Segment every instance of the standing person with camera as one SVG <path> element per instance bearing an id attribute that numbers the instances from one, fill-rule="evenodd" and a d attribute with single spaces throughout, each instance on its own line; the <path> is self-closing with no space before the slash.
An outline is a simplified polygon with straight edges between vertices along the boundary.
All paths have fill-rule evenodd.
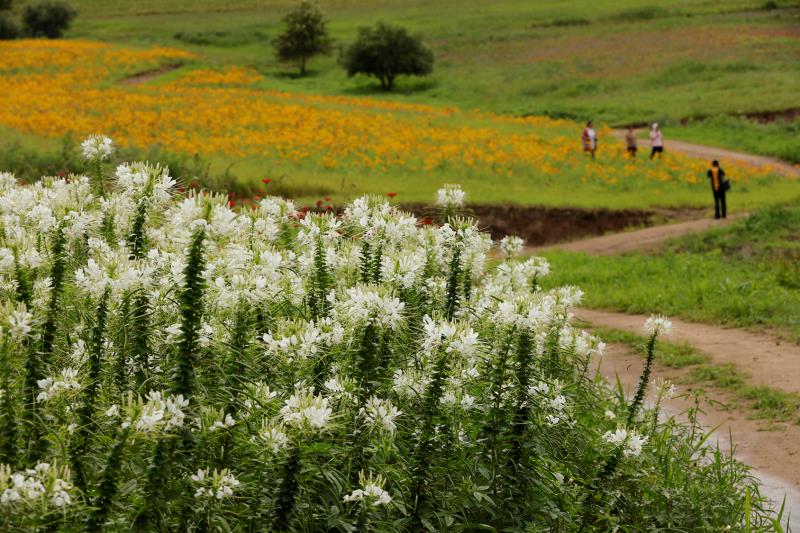
<path id="1" fill-rule="evenodd" d="M 726 218 L 726 193 L 730 188 L 730 182 L 725 179 L 725 172 L 719 165 L 719 161 L 713 160 L 711 169 L 709 169 L 707 175 L 710 180 L 714 199 L 715 211 L 715 219 Z"/>

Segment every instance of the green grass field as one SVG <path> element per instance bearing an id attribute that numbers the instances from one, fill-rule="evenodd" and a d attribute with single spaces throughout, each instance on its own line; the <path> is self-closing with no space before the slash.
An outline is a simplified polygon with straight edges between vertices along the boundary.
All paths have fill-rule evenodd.
<path id="1" fill-rule="evenodd" d="M 774 330 L 800 341 L 800 205 L 796 202 L 789 206 L 776 206 L 757 212 L 730 227 L 676 240 L 662 252 L 650 255 L 632 253 L 619 256 L 591 257 L 587 255 L 567 252 L 549 252 L 545 254 L 553 265 L 553 276 L 547 283 L 561 284 L 570 283 L 580 286 L 586 293 L 584 304 L 590 307 L 614 309 L 627 312 L 646 313 L 656 312 L 697 321 Z"/>
<path id="2" fill-rule="evenodd" d="M 763 0 L 735 0 L 720 2 L 681 0 L 665 5 L 626 1 L 551 0 L 533 3 L 522 0 L 481 1 L 477 0 L 333 0 L 320 2 L 330 18 L 330 30 L 340 45 L 353 39 L 356 28 L 380 20 L 395 22 L 421 33 L 436 53 L 436 73 L 431 79 L 402 81 L 396 99 L 448 104 L 512 114 L 544 114 L 585 119 L 591 117 L 614 125 L 660 120 L 669 126 L 687 118 L 784 109 L 798 106 L 796 95 L 800 89 L 800 2 L 786 0 L 775 3 L 777 9 L 766 9 Z M 268 76 L 268 86 L 284 90 L 329 94 L 375 94 L 377 84 L 367 79 L 347 80 L 333 56 L 312 61 L 312 76 L 293 80 L 290 68 L 276 64 L 269 40 L 280 31 L 280 18 L 291 2 L 284 0 L 265 2 L 242 0 L 224 2 L 75 0 L 81 14 L 70 36 L 128 43 L 153 43 L 186 47 L 204 54 L 210 64 L 229 63 L 252 65 Z M 738 128 L 723 121 L 705 129 L 703 139 L 738 148 L 740 136 L 730 133 Z M 775 154 L 762 143 L 749 143 L 746 148 Z M 785 131 L 769 131 L 768 135 L 783 136 Z"/>

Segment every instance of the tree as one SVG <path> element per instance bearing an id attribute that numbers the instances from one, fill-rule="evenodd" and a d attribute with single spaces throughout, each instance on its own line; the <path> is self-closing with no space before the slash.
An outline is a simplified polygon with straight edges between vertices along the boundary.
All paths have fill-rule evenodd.
<path id="1" fill-rule="evenodd" d="M 405 28 L 379 22 L 374 28 L 360 28 L 356 41 L 344 52 L 342 63 L 349 76 L 361 73 L 376 77 L 384 90 L 392 90 L 397 75 L 409 75 L 422 76 L 432 73 L 434 60 L 432 51 L 422 44 L 421 37 L 410 35 Z"/>
<path id="2" fill-rule="evenodd" d="M 26 6 L 23 15 L 23 22 L 29 34 L 33 37 L 38 37 L 42 36 L 53 39 L 61 37 L 66 29 L 68 29 L 77 14 L 75 10 L 67 3 L 55 1 L 47 1 L 32 5 Z"/>
<path id="3" fill-rule="evenodd" d="M 0 0 L 0 11 L 5 11 L 10 10 L 13 2 L 13 0 Z"/>
<path id="4" fill-rule="evenodd" d="M 332 47 L 332 41 L 327 33 L 326 24 L 323 14 L 317 5 L 305 0 L 303 0 L 290 12 L 283 19 L 286 25 L 286 31 L 277 37 L 273 41 L 279 60 L 286 62 L 298 62 L 301 76 L 306 74 L 306 65 L 308 60 L 315 55 L 322 54 L 330 54 Z"/>

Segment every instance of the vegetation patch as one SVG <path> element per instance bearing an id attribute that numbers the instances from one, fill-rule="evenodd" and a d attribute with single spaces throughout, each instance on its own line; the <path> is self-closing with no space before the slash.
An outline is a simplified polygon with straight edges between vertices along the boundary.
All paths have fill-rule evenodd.
<path id="1" fill-rule="evenodd" d="M 0 360 L 3 395 L 0 399 L 0 526 L 7 530 L 299 530 L 398 531 L 492 529 L 538 530 L 689 529 L 700 522 L 716 529 L 748 522 L 761 531 L 780 531 L 780 523 L 745 466 L 703 445 L 705 437 L 695 424 L 661 423 L 642 403 L 650 365 L 632 403 L 587 376 L 590 358 L 603 348 L 600 340 L 568 323 L 578 292 L 572 288 L 541 289 L 550 267 L 538 257 L 516 262 L 522 241 L 508 237 L 499 243 L 505 259 L 487 269 L 492 241 L 463 215 L 464 193 L 457 185 L 437 191 L 438 224 L 423 224 L 380 199 L 359 198 L 341 214 L 298 211 L 292 202 L 269 196 L 250 209 L 236 210 L 227 195 L 182 189 L 162 166 L 141 163 L 110 165 L 113 141 L 95 135 L 80 143 L 89 176 L 46 177 L 26 186 L 7 173 L 0 174 L 0 207 L 16 228 L 0 241 Z M 649 360 L 666 321 L 655 317 L 647 322 Z"/>

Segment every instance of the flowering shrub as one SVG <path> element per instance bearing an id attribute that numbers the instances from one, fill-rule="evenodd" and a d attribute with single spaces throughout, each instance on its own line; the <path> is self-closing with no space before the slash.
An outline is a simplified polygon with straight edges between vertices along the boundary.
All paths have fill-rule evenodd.
<path id="1" fill-rule="evenodd" d="M 764 502 L 742 466 L 701 445 L 703 434 L 641 408 L 641 397 L 631 404 L 596 380 L 591 359 L 602 356 L 603 342 L 571 326 L 571 310 L 582 294 L 572 286 L 544 292 L 536 281 L 549 272 L 540 258 L 516 259 L 520 240 L 503 241 L 504 258 L 490 267 L 491 240 L 458 214 L 464 191 L 451 186 L 439 195 L 448 223 L 423 224 L 378 198 L 359 198 L 340 215 L 304 213 L 287 200 L 265 197 L 251 210 L 233 211 L 225 195 L 191 191 L 181 194 L 166 168 L 137 163 L 120 165 L 111 176 L 93 176 L 45 177 L 31 186 L 18 185 L 11 174 L 0 174 L 0 390 L 0 530 L 116 530 L 393 531 L 500 529 L 525 530 L 676 530 L 737 528 L 747 520 L 761 529 L 770 525 Z M 106 158 L 111 145 L 100 138 L 86 144 L 87 158 Z M 661 318 L 651 321 L 651 346 L 668 323 Z"/>

